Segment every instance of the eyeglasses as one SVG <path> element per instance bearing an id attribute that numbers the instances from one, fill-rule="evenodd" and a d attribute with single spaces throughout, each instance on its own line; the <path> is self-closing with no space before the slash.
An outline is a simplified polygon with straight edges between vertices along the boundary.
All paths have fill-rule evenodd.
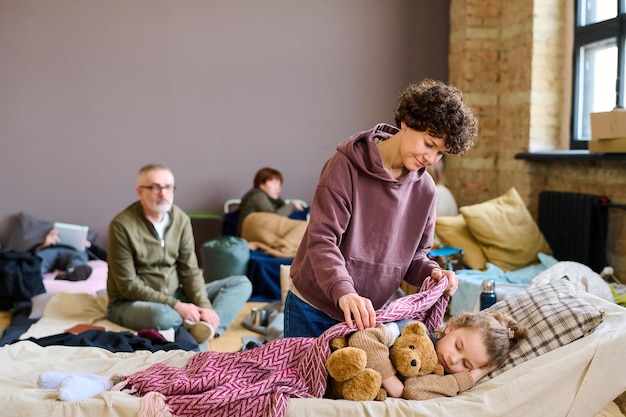
<path id="1" fill-rule="evenodd" d="M 171 184 L 165 185 L 163 186 L 159 184 L 153 184 L 148 186 L 144 185 L 140 185 L 139 188 L 141 188 L 149 190 L 154 194 L 158 194 L 164 191 L 170 192 L 174 192 L 176 188 L 176 186 Z"/>

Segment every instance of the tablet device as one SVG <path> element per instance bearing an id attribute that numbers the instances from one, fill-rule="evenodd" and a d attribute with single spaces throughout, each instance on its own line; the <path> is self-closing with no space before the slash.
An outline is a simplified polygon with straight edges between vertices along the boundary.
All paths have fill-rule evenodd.
<path id="1" fill-rule="evenodd" d="M 89 226 L 78 225 L 56 222 L 53 227 L 57 230 L 58 236 L 60 240 L 59 244 L 60 244 L 72 247 L 78 251 L 83 251 L 86 249 L 85 244 L 88 234 Z"/>

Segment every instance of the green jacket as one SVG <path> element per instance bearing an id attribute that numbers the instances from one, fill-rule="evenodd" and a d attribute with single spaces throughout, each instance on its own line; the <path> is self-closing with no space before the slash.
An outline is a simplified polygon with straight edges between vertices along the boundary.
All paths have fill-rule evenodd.
<path id="1" fill-rule="evenodd" d="M 201 307 L 210 308 L 211 304 L 207 297 L 203 276 L 198 266 L 191 223 L 187 214 L 177 206 L 173 206 L 170 212 L 170 223 L 164 232 L 164 240 L 160 240 L 151 222 L 145 217 L 141 203 L 137 201 L 115 216 L 109 225 L 108 236 L 108 268 L 107 291 L 110 302 L 122 299 L 147 301 L 167 304 L 173 307 L 179 301 L 171 296 L 181 285 L 188 300 Z"/>

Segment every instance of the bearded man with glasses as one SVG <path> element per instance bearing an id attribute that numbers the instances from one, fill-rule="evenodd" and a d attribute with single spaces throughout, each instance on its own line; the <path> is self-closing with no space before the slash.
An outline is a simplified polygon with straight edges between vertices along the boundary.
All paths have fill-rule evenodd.
<path id="1" fill-rule="evenodd" d="M 191 223 L 187 214 L 173 203 L 175 186 L 172 170 L 162 165 L 152 164 L 141 168 L 138 173 L 136 192 L 139 199 L 114 217 L 109 226 L 108 235 L 108 270 L 107 289 L 109 301 L 108 310 L 108 320 L 130 329 L 177 329 L 181 326 L 188 329 L 197 342 L 201 343 L 225 332 L 251 295 L 252 285 L 246 276 L 234 276 L 206 283 L 198 266 Z"/>

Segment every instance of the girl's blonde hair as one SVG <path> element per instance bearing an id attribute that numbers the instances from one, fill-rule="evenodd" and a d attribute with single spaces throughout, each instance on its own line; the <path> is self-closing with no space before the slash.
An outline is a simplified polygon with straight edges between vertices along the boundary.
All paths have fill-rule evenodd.
<path id="1" fill-rule="evenodd" d="M 445 333 L 445 329 L 451 326 L 458 328 L 465 327 L 473 329 L 480 332 L 483 336 L 484 341 L 490 361 L 486 366 L 494 366 L 497 368 L 503 365 L 511 349 L 520 341 L 528 337 L 528 332 L 527 328 L 520 324 L 507 314 L 503 312 L 495 310 L 484 310 L 477 313 L 464 313 L 451 317 L 443 328 L 437 330 L 433 333 L 439 338 L 443 337 Z"/>

